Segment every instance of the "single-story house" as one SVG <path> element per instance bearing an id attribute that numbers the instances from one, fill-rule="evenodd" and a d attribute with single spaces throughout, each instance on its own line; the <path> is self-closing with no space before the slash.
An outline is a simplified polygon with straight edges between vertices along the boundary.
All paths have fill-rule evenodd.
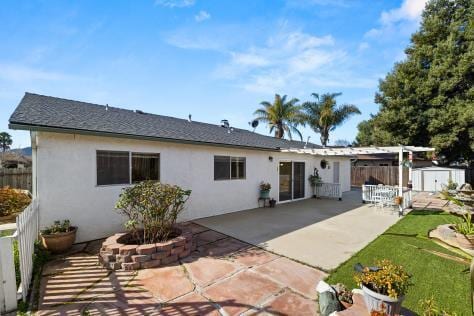
<path id="1" fill-rule="evenodd" d="M 22 154 L 15 151 L 8 151 L 0 153 L 0 168 L 17 168 L 19 169 L 30 168 L 32 164 L 31 157 L 23 155 Z"/>
<path id="2" fill-rule="evenodd" d="M 350 156 L 327 157 L 288 152 L 287 149 L 320 148 L 314 144 L 275 138 L 246 130 L 218 124 L 211 124 L 135 111 L 35 94 L 26 93 L 9 120 L 10 128 L 30 131 L 33 151 L 33 196 L 39 200 L 40 226 L 50 225 L 54 220 L 70 219 L 73 224 L 79 227 L 77 241 L 94 240 L 122 230 L 123 219 L 114 210 L 114 206 L 122 189 L 144 179 L 153 179 L 191 189 L 192 193 L 179 220 L 188 220 L 259 207 L 259 184 L 262 180 L 272 185 L 271 195 L 279 204 L 312 197 L 313 193 L 307 178 L 317 168 L 324 182 L 339 183 L 341 191 L 350 191 Z"/>

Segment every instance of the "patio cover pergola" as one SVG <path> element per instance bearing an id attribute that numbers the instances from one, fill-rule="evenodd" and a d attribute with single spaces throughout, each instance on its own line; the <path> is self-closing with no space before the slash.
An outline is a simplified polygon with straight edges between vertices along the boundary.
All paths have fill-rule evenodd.
<path id="1" fill-rule="evenodd" d="M 289 152 L 322 156 L 353 156 L 361 154 L 375 154 L 394 153 L 398 153 L 399 157 L 399 186 L 398 184 L 399 195 L 401 196 L 403 192 L 403 164 L 402 164 L 404 152 L 412 153 L 415 152 L 432 152 L 436 149 L 429 147 L 407 146 L 388 146 L 384 147 L 380 146 L 371 146 L 369 147 L 333 147 L 297 149 L 296 148 L 282 149 L 283 152 Z M 412 168 L 410 163 L 409 170 L 409 181 L 412 177 Z"/>

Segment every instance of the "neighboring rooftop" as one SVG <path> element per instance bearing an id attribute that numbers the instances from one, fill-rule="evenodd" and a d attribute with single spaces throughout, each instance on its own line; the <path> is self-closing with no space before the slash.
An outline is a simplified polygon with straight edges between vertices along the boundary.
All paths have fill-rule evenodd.
<path id="1" fill-rule="evenodd" d="M 158 115 L 72 100 L 35 94 L 27 92 L 12 115 L 9 120 L 11 129 L 65 131 L 73 133 L 112 134 L 123 136 L 171 141 L 253 148 L 271 150 L 276 150 L 280 148 L 304 148 L 305 142 L 280 139 L 237 128 L 228 129 L 218 125 L 193 121 L 166 116 Z M 308 143 L 307 148 L 322 148 L 319 145 Z"/>

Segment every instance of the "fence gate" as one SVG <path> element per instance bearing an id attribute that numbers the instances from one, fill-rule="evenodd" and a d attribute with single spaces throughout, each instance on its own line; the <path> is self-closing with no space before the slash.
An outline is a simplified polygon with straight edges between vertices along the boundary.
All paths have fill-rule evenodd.
<path id="1" fill-rule="evenodd" d="M 39 204 L 37 199 L 33 199 L 29 206 L 16 218 L 16 232 L 10 236 L 0 237 L 0 314 L 15 310 L 17 306 L 17 300 L 21 298 L 24 301 L 26 301 L 33 271 L 33 266 L 34 244 L 38 236 L 39 230 Z M 18 290 L 16 284 L 13 245 L 16 241 L 17 245 L 19 258 L 19 269 L 21 280 Z"/>

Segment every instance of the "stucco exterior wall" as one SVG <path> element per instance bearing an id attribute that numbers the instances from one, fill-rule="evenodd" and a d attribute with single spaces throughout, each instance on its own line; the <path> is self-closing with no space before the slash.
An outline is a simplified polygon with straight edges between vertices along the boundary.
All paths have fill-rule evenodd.
<path id="1" fill-rule="evenodd" d="M 40 203 L 40 223 L 42 227 L 50 224 L 55 220 L 70 219 L 73 224 L 79 226 L 77 242 L 101 238 L 122 230 L 123 218 L 114 211 L 114 206 L 124 185 L 96 186 L 96 150 L 107 150 L 160 153 L 160 180 L 164 183 L 176 184 L 193 191 L 185 209 L 179 220 L 188 220 L 258 207 L 258 186 L 261 181 L 271 182 L 272 188 L 270 196 L 278 200 L 279 162 L 283 160 L 305 161 L 305 179 L 316 166 L 325 182 L 333 182 L 333 168 L 321 170 L 320 165 L 321 157 L 298 154 L 227 148 L 210 146 L 179 144 L 164 142 L 117 138 L 43 132 L 38 132 L 36 157 L 37 193 Z M 246 179 L 238 180 L 214 181 L 214 155 L 225 155 L 246 157 Z M 340 161 L 340 181 L 344 192 L 350 190 L 350 160 L 346 158 L 325 158 L 331 166 L 334 161 Z M 309 198 L 312 194 L 311 188 L 306 180 L 305 187 L 305 197 Z M 274 161 L 268 160 L 271 155 Z"/>

